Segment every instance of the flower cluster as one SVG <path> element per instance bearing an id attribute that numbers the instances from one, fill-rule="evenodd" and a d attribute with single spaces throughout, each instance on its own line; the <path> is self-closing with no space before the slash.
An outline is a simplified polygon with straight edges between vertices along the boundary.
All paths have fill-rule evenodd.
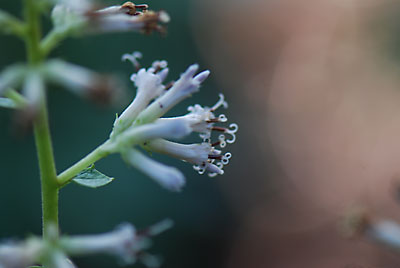
<path id="1" fill-rule="evenodd" d="M 227 123 L 227 118 L 224 114 L 216 115 L 216 111 L 221 107 L 227 108 L 228 104 L 221 93 L 219 101 L 213 107 L 204 107 L 197 104 L 189 107 L 186 115 L 174 117 L 162 117 L 173 107 L 178 103 L 198 91 L 201 84 L 209 75 L 209 71 L 204 71 L 197 74 L 198 65 L 191 65 L 181 76 L 178 80 L 167 85 L 162 84 L 168 75 L 167 61 L 155 61 L 149 69 L 142 68 L 130 77 L 137 88 L 137 94 L 132 102 L 115 121 L 113 131 L 110 136 L 111 143 L 109 150 L 113 152 L 119 152 L 127 162 L 158 182 L 167 189 L 174 191 L 179 191 L 185 183 L 183 174 L 176 168 L 167 166 L 152 159 L 143 154 L 137 147 L 141 147 L 147 151 L 164 154 L 192 164 L 200 174 L 207 173 L 211 177 L 224 174 L 223 167 L 228 164 L 232 155 L 228 152 L 224 153 L 220 150 L 230 143 L 235 142 L 238 125 L 233 123 L 227 128 L 218 124 Z M 192 144 L 182 144 L 174 141 L 195 132 L 200 134 L 201 142 Z M 136 53 L 123 55 L 123 60 L 128 60 L 132 62 L 135 68 L 139 68 L 138 58 L 142 57 L 140 53 Z M 219 134 L 214 142 L 214 132 Z"/>
<path id="2" fill-rule="evenodd" d="M 138 261 L 142 262 L 146 267 L 158 267 L 160 264 L 160 260 L 154 256 L 146 252 L 151 245 L 151 238 L 161 233 L 170 228 L 173 224 L 171 220 L 167 219 L 138 232 L 133 225 L 126 223 L 121 224 L 114 230 L 103 234 L 63 236 L 58 239 L 51 242 L 35 237 L 33 237 L 23 242 L 12 241 L 0 245 L 0 267 L 5 268 L 20 268 L 29 266 L 39 262 L 46 263 L 48 267 L 71 268 L 76 267 L 68 257 L 96 254 L 107 254 L 116 256 L 125 264 L 132 264 Z"/>

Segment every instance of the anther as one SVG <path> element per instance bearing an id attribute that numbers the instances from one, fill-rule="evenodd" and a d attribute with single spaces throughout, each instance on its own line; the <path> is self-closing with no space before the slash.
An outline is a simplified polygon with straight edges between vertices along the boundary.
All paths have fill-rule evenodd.
<path id="1" fill-rule="evenodd" d="M 122 3 L 121 9 L 127 10 L 126 11 L 125 13 L 132 16 L 136 16 L 142 14 L 142 12 L 139 12 L 136 10 L 139 9 L 143 11 L 147 11 L 148 7 L 148 5 L 144 4 L 136 5 L 133 3 L 128 1 L 123 4 Z"/>
<path id="2" fill-rule="evenodd" d="M 122 4 L 121 9 L 126 10 L 126 12 L 125 13 L 129 15 L 133 15 L 131 16 L 137 15 L 136 9 L 136 5 L 134 3 L 130 2 L 124 2 L 126 3 Z"/>
<path id="3" fill-rule="evenodd" d="M 221 160 L 222 159 L 222 155 L 208 155 L 208 158 L 211 159 Z"/>

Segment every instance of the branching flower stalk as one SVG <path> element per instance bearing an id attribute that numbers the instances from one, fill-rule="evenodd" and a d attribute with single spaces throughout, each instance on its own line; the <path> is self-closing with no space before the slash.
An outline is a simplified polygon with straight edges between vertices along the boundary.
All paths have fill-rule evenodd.
<path id="1" fill-rule="evenodd" d="M 185 183 L 185 177 L 178 169 L 158 162 L 147 156 L 145 152 L 153 152 L 168 155 L 189 163 L 201 174 L 206 173 L 211 177 L 224 174 L 223 167 L 228 164 L 231 157 L 230 152 L 222 153 L 222 149 L 228 144 L 235 142 L 238 126 L 234 124 L 224 127 L 228 117 L 215 114 L 220 107 L 227 108 L 227 103 L 221 93 L 215 106 L 204 107 L 197 104 L 189 107 L 186 115 L 166 118 L 162 117 L 177 104 L 197 92 L 210 73 L 208 70 L 198 73 L 199 66 L 195 64 L 188 67 L 177 80 L 169 84 L 164 84 L 169 71 L 167 61 L 155 61 L 150 68 L 141 68 L 138 59 L 143 56 L 138 52 L 123 55 L 122 59 L 131 61 L 136 72 L 130 77 L 137 89 L 136 96 L 132 102 L 116 119 L 109 137 L 106 141 L 74 165 L 57 175 L 49 126 L 46 95 L 46 86 L 48 82 L 59 84 L 77 95 L 103 102 L 111 102 L 119 91 L 118 83 L 112 77 L 100 75 L 87 68 L 56 59 L 47 59 L 51 51 L 64 39 L 70 36 L 120 31 L 137 31 L 148 34 L 154 31 L 164 33 L 169 17 L 165 11 L 152 12 L 146 4 L 136 5 L 130 2 L 119 5 L 99 9 L 91 1 L 75 0 L 24 0 L 24 22 L 0 10 L 0 31 L 18 36 L 26 43 L 27 64 L 15 64 L 4 69 L 0 74 L 0 107 L 15 109 L 22 115 L 24 122 L 33 124 L 35 140 L 39 164 L 42 194 L 43 231 L 42 238 L 32 237 L 22 242 L 10 242 L 0 246 L 0 268 L 15 268 L 38 264 L 48 267 L 75 267 L 68 257 L 79 255 L 105 253 L 115 255 L 127 264 L 139 260 L 151 268 L 159 264 L 158 260 L 151 255 L 143 252 L 149 247 L 149 238 L 160 233 L 171 226 L 171 221 L 167 220 L 153 226 L 142 232 L 136 232 L 135 227 L 129 224 L 123 224 L 114 231 L 100 235 L 65 236 L 60 233 L 58 221 L 58 194 L 60 189 L 72 181 L 82 185 L 96 188 L 107 184 L 113 180 L 95 169 L 93 163 L 111 154 L 118 153 L 127 164 L 135 167 L 165 188 L 172 191 L 180 191 Z M 52 6 L 53 29 L 43 37 L 41 32 L 40 17 Z M 198 133 L 201 141 L 191 144 L 181 144 L 176 141 L 192 133 Z"/>

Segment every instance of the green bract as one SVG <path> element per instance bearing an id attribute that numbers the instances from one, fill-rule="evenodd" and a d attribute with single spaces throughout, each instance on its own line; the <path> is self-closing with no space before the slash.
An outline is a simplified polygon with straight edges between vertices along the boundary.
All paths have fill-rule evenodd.
<path id="1" fill-rule="evenodd" d="M 92 166 L 80 172 L 77 176 L 73 178 L 73 181 L 78 184 L 84 186 L 91 188 L 96 188 L 104 186 L 112 182 L 115 179 L 105 175 L 94 168 L 94 164 Z"/>

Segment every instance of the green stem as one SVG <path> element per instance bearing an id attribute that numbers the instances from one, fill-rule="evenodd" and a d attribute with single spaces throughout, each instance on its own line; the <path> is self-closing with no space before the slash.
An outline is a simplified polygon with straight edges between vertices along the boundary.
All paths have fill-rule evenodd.
<path id="1" fill-rule="evenodd" d="M 28 105 L 28 103 L 24 96 L 19 93 L 15 90 L 13 89 L 9 89 L 4 95 L 15 103 L 16 108 L 23 108 Z"/>
<path id="2" fill-rule="evenodd" d="M 45 96 L 44 95 L 41 107 L 39 107 L 38 115 L 34 122 L 34 131 L 40 171 L 42 196 L 42 216 L 43 236 L 46 240 L 50 235 L 54 237 L 54 228 L 58 235 L 58 197 L 59 187 L 57 181 L 57 177 L 54 158 L 48 119 L 47 104 Z M 43 60 L 43 56 L 40 49 L 41 30 L 40 19 L 40 11 L 35 0 L 25 0 L 25 17 L 27 24 L 25 41 L 26 45 L 28 61 L 31 66 L 39 65 Z"/>
<path id="3" fill-rule="evenodd" d="M 42 51 L 44 56 L 48 55 L 63 39 L 67 37 L 67 34 L 56 29 L 53 29 L 47 34 L 41 42 L 40 46 L 41 50 Z"/>
<path id="4" fill-rule="evenodd" d="M 38 157 L 40 170 L 42 194 L 42 217 L 43 233 L 44 239 L 50 233 L 48 228 L 56 228 L 58 233 L 58 196 L 59 188 L 58 184 L 51 140 L 48 122 L 48 117 L 46 105 L 45 103 L 41 108 L 40 113 L 34 124 L 34 131 Z"/>
<path id="5" fill-rule="evenodd" d="M 58 176 L 58 182 L 61 188 L 67 184 L 77 175 L 83 170 L 87 168 L 94 163 L 110 154 L 110 151 L 106 149 L 106 148 L 110 142 L 108 139 L 107 141 L 98 147 L 90 153 L 85 157 L 69 168 L 63 172 Z"/>
<path id="6" fill-rule="evenodd" d="M 25 0 L 25 8 L 26 28 L 27 26 L 25 40 L 27 51 L 27 55 L 29 63 L 33 65 L 40 63 L 43 59 L 42 54 L 40 48 L 41 30 L 40 19 L 40 13 L 36 4 L 34 0 Z"/>

